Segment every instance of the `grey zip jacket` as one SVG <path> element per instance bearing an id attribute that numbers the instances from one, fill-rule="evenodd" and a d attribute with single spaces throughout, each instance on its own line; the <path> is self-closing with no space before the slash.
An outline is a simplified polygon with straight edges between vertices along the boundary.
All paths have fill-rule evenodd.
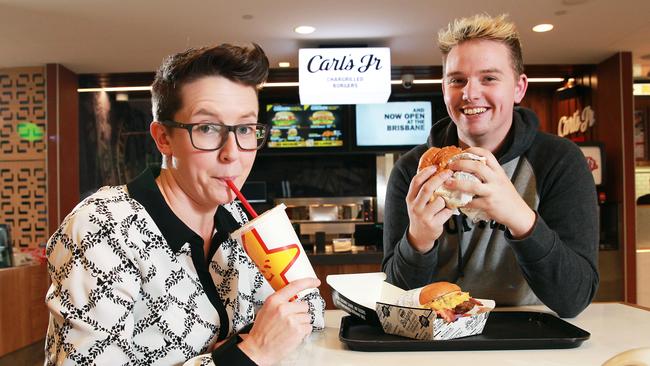
<path id="1" fill-rule="evenodd" d="M 463 215 L 455 215 L 445 224 L 443 233 L 430 252 L 421 253 L 412 248 L 406 237 L 409 221 L 405 199 L 412 178 L 415 174 L 420 156 L 431 146 L 459 145 L 456 126 L 448 117 L 433 124 L 427 144 L 417 146 L 399 159 L 390 175 L 386 194 L 384 232 L 384 256 L 382 267 L 390 283 L 405 289 L 417 288 L 435 281 L 455 282 L 474 297 L 495 300 L 498 306 L 530 305 L 543 303 L 562 317 L 574 317 L 587 307 L 595 295 L 599 281 L 597 266 L 599 223 L 595 184 L 582 153 L 574 143 L 567 139 L 538 131 L 539 122 L 533 111 L 518 106 L 513 112 L 513 124 L 503 147 L 496 157 L 525 201 L 536 213 L 536 222 L 530 234 L 523 239 L 515 240 L 506 227 L 494 221 L 473 223 Z"/>

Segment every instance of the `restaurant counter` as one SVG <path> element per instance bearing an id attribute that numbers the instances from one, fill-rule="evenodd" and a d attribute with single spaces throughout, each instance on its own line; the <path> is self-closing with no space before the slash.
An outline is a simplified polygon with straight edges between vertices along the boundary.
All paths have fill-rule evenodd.
<path id="1" fill-rule="evenodd" d="M 322 253 L 307 253 L 309 259 L 312 265 L 331 265 L 354 264 L 381 264 L 383 257 L 383 251 L 371 246 L 365 247 L 353 247 L 353 251 L 341 252 L 333 252 L 331 249 L 331 245 L 326 246 L 326 252 Z"/>
<path id="2" fill-rule="evenodd" d="M 323 282 L 319 288 L 319 290 L 326 303 L 326 309 L 335 309 L 332 299 L 332 294 L 330 286 L 324 283 L 327 276 L 332 275 L 344 274 L 365 273 L 380 272 L 383 255 L 383 251 L 375 249 L 377 247 L 357 247 L 353 251 L 338 253 L 333 252 L 330 245 L 326 253 L 308 253 L 308 257 L 313 267 L 317 277 Z"/>
<path id="3" fill-rule="evenodd" d="M 591 333 L 591 337 L 578 348 L 568 349 L 517 350 L 491 351 L 449 351 L 427 352 L 361 352 L 348 350 L 339 339 L 339 330 L 342 317 L 348 314 L 340 310 L 329 310 L 325 312 L 326 327 L 324 331 L 312 333 L 290 358 L 282 362 L 281 365 L 308 365 L 312 366 L 349 365 L 371 365 L 375 366 L 390 365 L 479 365 L 483 366 L 498 365 L 601 365 L 610 358 L 624 351 L 641 347 L 650 347 L 650 310 L 619 303 L 593 303 L 577 317 L 565 320 Z M 541 306 L 526 306 L 528 307 L 504 308 L 500 310 L 542 311 L 551 312 L 548 308 Z"/>

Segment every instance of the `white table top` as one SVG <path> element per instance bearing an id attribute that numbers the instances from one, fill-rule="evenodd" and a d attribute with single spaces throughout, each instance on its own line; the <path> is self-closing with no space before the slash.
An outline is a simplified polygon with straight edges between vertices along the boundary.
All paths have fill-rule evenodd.
<path id="1" fill-rule="evenodd" d="M 624 351 L 641 347 L 650 347 L 650 311 L 618 303 L 593 303 L 576 318 L 565 320 L 591 333 L 591 337 L 578 348 L 570 349 L 485 351 L 392 352 L 362 352 L 349 350 L 338 338 L 341 317 L 348 314 L 340 310 L 328 310 L 325 315 L 326 327 L 324 331 L 312 334 L 290 359 L 283 361 L 281 365 L 337 366 L 352 365 L 370 365 L 374 366 L 391 365 L 423 365 L 427 364 L 446 365 L 461 365 L 474 364 L 483 366 L 496 365 L 527 365 L 531 364 L 544 366 L 561 365 L 600 365 L 612 357 Z M 550 312 L 545 306 L 527 306 L 503 310 L 540 311 Z"/>

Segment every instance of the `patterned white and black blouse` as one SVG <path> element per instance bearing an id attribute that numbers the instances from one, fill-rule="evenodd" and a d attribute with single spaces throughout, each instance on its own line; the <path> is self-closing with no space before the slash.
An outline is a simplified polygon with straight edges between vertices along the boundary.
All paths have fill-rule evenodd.
<path id="1" fill-rule="evenodd" d="M 77 205 L 47 243 L 48 268 L 52 283 L 46 298 L 50 316 L 45 348 L 47 365 L 179 365 L 189 359 L 207 351 L 215 342 L 228 338 L 253 322 L 256 311 L 273 290 L 237 242 L 229 238 L 229 234 L 248 220 L 237 203 L 220 206 L 214 218 L 216 228 L 209 253 L 209 262 L 205 259 L 202 239 L 175 216 L 164 200 L 155 183 L 159 168 L 147 170 L 126 186 L 104 187 Z M 323 329 L 324 300 L 315 290 L 305 298 L 309 305 L 314 329 Z M 215 363 L 248 364 L 253 363 L 236 347 L 214 351 Z"/>

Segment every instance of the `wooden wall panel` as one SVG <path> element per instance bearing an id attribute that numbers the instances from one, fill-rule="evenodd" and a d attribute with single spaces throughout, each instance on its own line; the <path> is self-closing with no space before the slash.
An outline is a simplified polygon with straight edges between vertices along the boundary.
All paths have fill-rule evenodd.
<path id="1" fill-rule="evenodd" d="M 18 132 L 19 128 L 28 123 L 33 123 L 44 132 L 46 126 L 45 81 L 43 68 L 22 68 L 0 69 L 0 115 L 2 122 L 0 129 L 1 161 L 7 161 L 44 160 L 46 146 L 43 134 L 39 139 L 32 140 L 21 138 Z"/>
<path id="2" fill-rule="evenodd" d="M 19 267 L 0 269 L 0 357 L 42 339 L 46 334 L 48 318 L 48 312 L 44 300 L 49 284 L 46 265 L 35 265 Z"/>
<path id="3" fill-rule="evenodd" d="M 607 169 L 605 178 L 607 183 L 606 193 L 609 201 L 617 202 L 621 204 L 619 241 L 622 245 L 623 257 L 624 283 L 620 285 L 625 287 L 625 301 L 632 303 L 636 302 L 636 270 L 635 229 L 636 215 L 635 208 L 633 121 L 632 70 L 631 53 L 618 53 L 597 65 L 596 71 L 597 81 L 594 85 L 593 101 L 597 120 L 595 127 L 595 139 L 604 142 L 607 158 Z"/>
<path id="4" fill-rule="evenodd" d="M 45 160 L 13 161 L 0 161 L 0 180 L 2 184 L 0 188 L 0 214 L 3 223 L 9 224 L 13 243 L 15 247 L 37 247 L 48 239 L 47 225 Z"/>
<path id="5" fill-rule="evenodd" d="M 78 82 L 77 75 L 59 64 L 48 64 L 46 68 L 47 88 L 47 101 L 48 111 L 47 120 L 48 152 L 47 174 L 48 184 L 48 208 L 49 234 L 51 235 L 58 227 L 63 219 L 74 207 L 79 201 L 79 123 L 78 119 L 79 109 L 77 88 Z"/>
<path id="6" fill-rule="evenodd" d="M 620 54 L 620 59 L 619 70 L 621 86 L 621 98 L 622 104 L 621 108 L 623 136 L 624 158 L 624 208 L 625 212 L 623 225 L 626 237 L 624 242 L 625 246 L 625 301 L 629 303 L 637 303 L 636 254 L 636 213 L 635 180 L 634 137 L 634 122 L 633 109 L 634 101 L 632 84 L 633 86 L 632 65 L 632 56 L 630 52 L 625 52 Z"/>
<path id="7" fill-rule="evenodd" d="M 520 105 L 534 111 L 538 116 L 540 124 L 540 130 L 549 133 L 556 134 L 557 128 L 557 122 L 554 123 L 553 108 L 553 94 L 557 86 L 542 86 L 530 84 L 525 96 Z"/>
<path id="8" fill-rule="evenodd" d="M 564 90 L 560 89 L 554 92 L 552 98 L 552 103 L 553 109 L 552 113 L 553 127 L 552 133 L 557 135 L 560 118 L 564 116 L 569 117 L 573 115 L 576 111 L 581 112 L 585 107 L 589 106 L 595 109 L 593 97 L 594 91 L 593 86 L 596 80 L 595 71 L 595 67 L 590 68 L 582 67 L 579 74 L 573 75 L 574 82 L 573 86 Z M 595 128 L 589 128 L 583 133 L 579 132 L 564 136 L 576 142 L 589 141 L 595 141 Z M 599 123 L 599 116 L 596 114 L 596 123 Z"/>
<path id="9" fill-rule="evenodd" d="M 46 105 L 45 70 L 40 66 L 30 68 L 22 68 L 0 69 L 0 182 L 0 223 L 8 223 L 12 236 L 12 245 L 33 248 L 45 242 L 47 238 L 47 211 L 45 199 L 46 189 L 45 167 L 46 163 L 46 143 L 45 139 L 46 119 Z"/>

